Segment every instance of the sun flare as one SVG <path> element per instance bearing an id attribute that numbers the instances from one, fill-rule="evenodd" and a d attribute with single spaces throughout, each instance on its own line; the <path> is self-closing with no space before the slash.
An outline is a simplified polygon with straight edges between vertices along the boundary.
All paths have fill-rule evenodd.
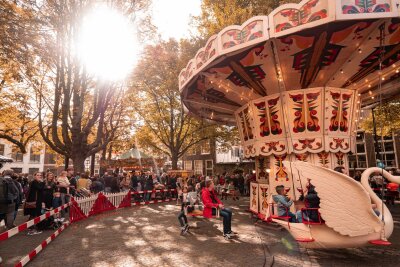
<path id="1" fill-rule="evenodd" d="M 134 25 L 125 17 L 119 12 L 108 7 L 103 6 L 97 8 L 85 16 L 83 22 L 78 43 L 78 52 L 82 61 L 85 65 L 88 72 L 105 80 L 117 80 L 125 78 L 132 69 L 137 59 L 137 51 L 138 45 L 135 37 L 136 34 Z"/>

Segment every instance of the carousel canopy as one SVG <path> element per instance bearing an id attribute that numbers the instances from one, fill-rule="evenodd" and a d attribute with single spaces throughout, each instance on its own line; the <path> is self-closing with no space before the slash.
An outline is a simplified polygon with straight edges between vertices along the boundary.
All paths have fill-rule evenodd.
<path id="1" fill-rule="evenodd" d="M 218 34 L 211 37 L 205 45 L 179 74 L 179 83 L 183 102 L 190 112 L 202 117 L 227 124 L 235 124 L 235 111 L 251 101 L 267 96 L 288 91 L 309 88 L 326 87 L 345 88 L 357 91 L 362 100 L 366 103 L 381 93 L 387 98 L 399 93 L 400 51 L 400 8 L 395 0 L 307 0 L 297 4 L 287 4 L 276 9 L 268 16 L 258 16 L 252 18 L 240 26 L 231 26 L 224 29 Z"/>
<path id="2" fill-rule="evenodd" d="M 133 148 L 128 151 L 124 153 L 119 156 L 119 159 L 131 159 L 129 158 L 137 159 L 152 158 L 152 157 L 142 152 L 135 148 Z"/>

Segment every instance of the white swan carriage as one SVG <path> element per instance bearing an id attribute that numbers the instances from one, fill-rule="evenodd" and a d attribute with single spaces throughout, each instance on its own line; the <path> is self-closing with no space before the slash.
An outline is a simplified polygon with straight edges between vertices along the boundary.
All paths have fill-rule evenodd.
<path id="1" fill-rule="evenodd" d="M 319 213 L 324 222 L 310 224 L 306 221 L 303 223 L 292 223 L 278 217 L 272 218 L 272 221 L 284 226 L 296 240 L 300 241 L 301 246 L 308 248 L 348 248 L 365 246 L 369 244 L 382 245 L 387 245 L 391 244 L 387 240 L 392 234 L 394 226 L 392 215 L 387 207 L 371 188 L 368 181 L 370 175 L 376 172 L 381 173 L 384 178 L 394 183 L 400 183 L 400 176 L 393 176 L 388 172 L 380 168 L 375 167 L 367 169 L 362 175 L 361 184 L 348 176 L 323 167 L 316 166 L 312 164 L 304 162 L 284 162 L 286 166 L 291 165 L 293 172 L 298 172 L 302 180 L 305 179 L 310 179 L 320 199 L 320 204 Z M 371 204 L 375 204 L 373 209 Z"/>

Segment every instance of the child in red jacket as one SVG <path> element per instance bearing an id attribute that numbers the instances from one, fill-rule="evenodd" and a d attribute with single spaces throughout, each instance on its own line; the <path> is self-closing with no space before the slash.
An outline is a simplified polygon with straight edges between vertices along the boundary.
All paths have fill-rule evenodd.
<path id="1" fill-rule="evenodd" d="M 216 215 L 216 209 L 220 209 L 220 214 L 223 218 L 223 236 L 227 239 L 231 239 L 234 235 L 231 229 L 232 211 L 229 209 L 224 207 L 223 203 L 219 200 L 215 191 L 214 190 L 214 183 L 211 179 L 206 181 L 206 185 L 204 189 L 203 187 L 202 194 L 202 200 L 204 207 L 203 216 L 206 218 L 210 218 L 214 215 Z"/>

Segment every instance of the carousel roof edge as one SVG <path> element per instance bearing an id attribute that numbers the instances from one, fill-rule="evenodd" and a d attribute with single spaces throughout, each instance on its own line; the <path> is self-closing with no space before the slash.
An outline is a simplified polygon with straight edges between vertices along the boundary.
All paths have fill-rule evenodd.
<path id="1" fill-rule="evenodd" d="M 192 79 L 212 62 L 219 58 L 230 53 L 239 51 L 273 38 L 283 37 L 298 31 L 315 27 L 332 22 L 337 21 L 371 19 L 400 17 L 400 6 L 397 0 L 383 0 L 376 4 L 373 10 L 364 10 L 357 5 L 356 0 L 304 0 L 297 4 L 294 3 L 284 4 L 272 11 L 269 15 L 252 17 L 241 25 L 232 25 L 224 28 L 219 33 L 214 35 L 209 38 L 204 47 L 200 49 L 196 54 L 181 71 L 179 75 L 179 88 L 182 93 Z M 294 25 L 289 24 L 291 13 L 307 12 L 308 16 L 308 20 Z"/>

